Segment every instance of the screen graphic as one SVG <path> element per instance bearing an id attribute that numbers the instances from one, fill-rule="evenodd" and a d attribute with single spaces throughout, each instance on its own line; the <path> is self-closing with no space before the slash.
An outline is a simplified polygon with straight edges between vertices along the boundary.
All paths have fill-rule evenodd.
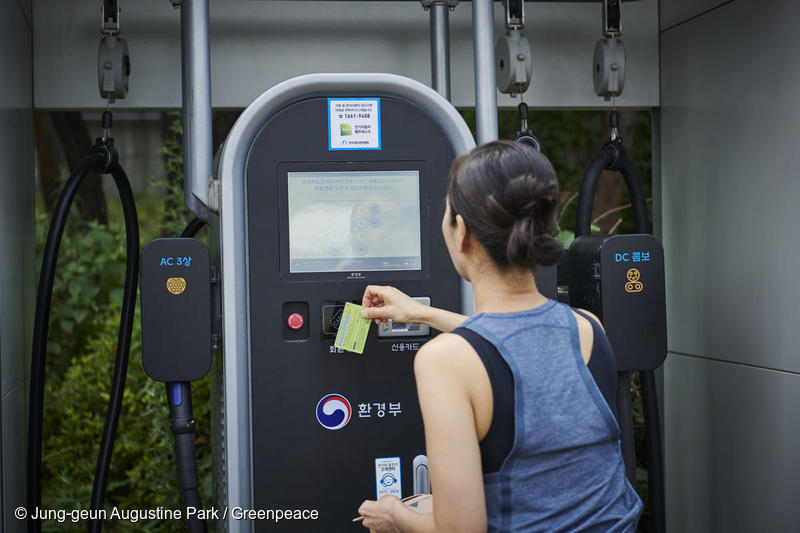
<path id="1" fill-rule="evenodd" d="M 407 270 L 421 270 L 421 249 L 419 171 L 301 172 L 288 172 L 289 264 L 291 273 Z"/>

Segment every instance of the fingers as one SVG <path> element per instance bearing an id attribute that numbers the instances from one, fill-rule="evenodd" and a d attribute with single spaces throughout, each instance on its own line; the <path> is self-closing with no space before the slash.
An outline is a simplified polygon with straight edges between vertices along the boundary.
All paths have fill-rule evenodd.
<path id="1" fill-rule="evenodd" d="M 358 514 L 365 518 L 361 522 L 363 527 L 369 529 L 371 522 L 370 516 L 370 512 L 377 502 L 366 500 L 358 507 Z"/>
<path id="2" fill-rule="evenodd" d="M 364 516 L 366 512 L 368 512 L 371 501 L 369 500 L 364 500 L 358 509 L 358 513 L 363 516 Z"/>
<path id="3" fill-rule="evenodd" d="M 375 304 L 373 300 L 374 296 L 373 286 L 367 286 L 364 293 L 362 297 L 362 307 L 371 307 Z"/>
<path id="4" fill-rule="evenodd" d="M 385 322 L 388 317 L 389 319 L 392 315 L 390 306 L 381 306 L 379 307 L 365 307 L 362 310 L 362 317 L 372 319 L 383 321 Z"/>
<path id="5" fill-rule="evenodd" d="M 391 287 L 383 286 L 370 285 L 366 287 L 362 300 L 362 305 L 365 307 L 369 307 L 378 306 L 384 303 Z"/>
<path id="6" fill-rule="evenodd" d="M 386 286 L 379 286 L 371 285 L 366 287 L 362 300 L 362 305 L 364 308 L 362 311 L 362 316 L 373 320 L 376 324 L 385 323 L 391 316 L 391 311 L 389 308 L 389 302 L 387 296 L 393 288 Z"/>

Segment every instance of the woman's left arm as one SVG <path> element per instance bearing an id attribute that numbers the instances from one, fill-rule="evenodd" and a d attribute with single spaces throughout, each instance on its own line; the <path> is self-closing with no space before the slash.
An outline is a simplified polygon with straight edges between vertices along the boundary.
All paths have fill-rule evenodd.
<path id="1" fill-rule="evenodd" d="M 364 517 L 363 525 L 373 533 L 457 533 L 486 532 L 487 524 L 480 455 L 475 417 L 470 396 L 470 375 L 464 364 L 464 340 L 455 335 L 443 334 L 425 344 L 415 357 L 414 368 L 424 425 L 431 483 L 434 494 L 434 510 L 432 514 L 422 514 L 405 506 L 395 498 L 385 497 L 378 501 L 365 501 L 358 510 Z"/>

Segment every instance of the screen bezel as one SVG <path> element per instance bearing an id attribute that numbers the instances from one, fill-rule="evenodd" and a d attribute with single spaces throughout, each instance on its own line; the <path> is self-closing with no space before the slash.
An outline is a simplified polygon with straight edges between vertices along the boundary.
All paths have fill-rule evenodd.
<path id="1" fill-rule="evenodd" d="M 337 281 L 376 282 L 399 280 L 424 280 L 430 277 L 429 263 L 430 259 L 430 226 L 429 215 L 430 211 L 427 182 L 429 178 L 427 164 L 423 161 L 373 161 L 351 162 L 334 161 L 316 162 L 283 162 L 278 164 L 279 244 L 279 259 L 280 275 L 283 280 L 289 282 Z M 356 272 L 290 272 L 289 236 L 288 177 L 289 172 L 383 172 L 388 171 L 416 171 L 419 175 L 420 249 L 421 268 L 417 270 L 367 270 Z"/>

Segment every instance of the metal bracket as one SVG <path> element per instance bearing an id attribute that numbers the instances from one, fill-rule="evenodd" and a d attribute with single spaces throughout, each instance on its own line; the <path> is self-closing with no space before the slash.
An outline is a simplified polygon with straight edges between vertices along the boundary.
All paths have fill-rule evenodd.
<path id="1" fill-rule="evenodd" d="M 451 11 L 456 7 L 460 0 L 420 0 L 421 5 L 427 12 L 433 4 L 446 4 Z"/>
<path id="2" fill-rule="evenodd" d="M 108 35 L 117 35 L 120 31 L 120 18 L 121 8 L 119 5 L 118 0 L 104 0 L 103 4 L 101 7 L 101 32 Z"/>
<path id="3" fill-rule="evenodd" d="M 519 143 L 526 144 L 533 147 L 538 151 L 541 151 L 541 141 L 534 135 L 532 130 L 528 127 L 528 105 L 521 101 L 518 107 L 518 112 L 521 125 L 519 130 L 515 132 L 515 141 Z"/>
<path id="4" fill-rule="evenodd" d="M 524 0 L 504 0 L 505 14 L 505 28 L 508 30 L 518 30 L 524 28 Z"/>
<path id="5" fill-rule="evenodd" d="M 621 0 L 602 0 L 602 11 L 603 35 L 608 38 L 620 36 L 622 32 L 621 27 L 621 15 L 620 8 Z"/>
<path id="6" fill-rule="evenodd" d="M 212 179 L 209 181 L 208 192 L 208 208 L 213 212 L 218 214 L 220 209 L 220 183 L 218 179 Z"/>

